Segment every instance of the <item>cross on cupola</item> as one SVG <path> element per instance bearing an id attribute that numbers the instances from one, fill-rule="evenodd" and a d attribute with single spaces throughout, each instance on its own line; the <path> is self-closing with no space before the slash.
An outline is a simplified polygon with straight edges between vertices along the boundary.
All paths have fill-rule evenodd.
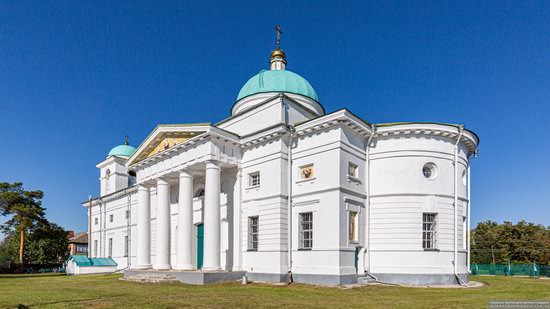
<path id="1" fill-rule="evenodd" d="M 285 69 L 287 62 L 286 60 L 286 56 L 284 52 L 280 47 L 280 43 L 282 31 L 280 25 L 276 25 L 275 30 L 277 34 L 277 48 L 271 53 L 270 62 L 270 69 L 273 70 L 285 70 Z"/>

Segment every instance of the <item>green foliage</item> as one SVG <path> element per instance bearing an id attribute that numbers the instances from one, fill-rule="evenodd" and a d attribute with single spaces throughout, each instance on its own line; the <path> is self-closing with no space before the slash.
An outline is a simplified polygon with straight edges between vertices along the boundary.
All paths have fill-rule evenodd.
<path id="1" fill-rule="evenodd" d="M 63 228 L 54 223 L 47 222 L 42 221 L 31 228 L 26 238 L 24 257 L 25 262 L 32 264 L 53 264 L 60 263 L 67 253 L 67 248 L 68 244 L 67 233 Z M 0 245 L 0 256 L 2 253 L 17 262 L 19 258 L 19 245 L 20 243 L 19 234 L 15 233 L 10 233 Z"/>
<path id="2" fill-rule="evenodd" d="M 67 245 L 67 240 L 65 231 L 60 227 L 55 224 L 48 222 L 45 217 L 45 208 L 42 207 L 41 202 L 43 195 L 43 191 L 28 191 L 24 190 L 22 183 L 18 182 L 12 184 L 4 182 L 0 184 L 0 215 L 8 216 L 8 219 L 0 228 L 7 236 L 5 240 L 2 244 L 3 250 L 15 261 L 19 261 L 22 270 L 25 261 L 33 263 L 57 263 L 60 256 L 60 252 L 65 252 Z"/>
<path id="3" fill-rule="evenodd" d="M 505 264 L 509 261 L 512 263 L 535 263 L 550 265 L 550 227 L 521 221 L 516 224 L 509 222 L 505 222 L 502 224 L 490 221 L 485 221 L 478 224 L 471 232 L 471 245 L 472 263 L 487 264 L 495 263 Z"/>

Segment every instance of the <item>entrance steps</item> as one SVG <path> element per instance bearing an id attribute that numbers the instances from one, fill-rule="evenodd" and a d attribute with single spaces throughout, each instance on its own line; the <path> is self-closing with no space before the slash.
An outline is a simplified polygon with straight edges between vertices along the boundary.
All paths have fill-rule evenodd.
<path id="1" fill-rule="evenodd" d="M 149 269 L 145 270 L 129 269 L 124 270 L 124 280 L 139 282 L 158 283 L 171 283 L 180 282 L 188 284 L 192 284 L 201 285 L 222 282 L 241 280 L 246 273 L 245 271 L 226 271 L 222 270 L 218 271 L 208 271 L 192 270 L 188 271 L 168 270 L 159 270 Z"/>
<path id="2" fill-rule="evenodd" d="M 122 279 L 125 280 L 134 282 L 149 283 L 179 283 L 180 281 L 173 276 L 169 274 L 163 273 L 139 273 L 134 275 L 128 276 L 126 276 Z"/>

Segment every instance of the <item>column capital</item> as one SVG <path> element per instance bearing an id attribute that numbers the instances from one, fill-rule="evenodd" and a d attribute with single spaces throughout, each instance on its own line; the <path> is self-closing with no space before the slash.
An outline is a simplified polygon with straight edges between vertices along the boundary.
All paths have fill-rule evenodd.
<path id="1" fill-rule="evenodd" d="M 180 180 L 182 178 L 193 178 L 193 173 L 188 169 L 183 169 L 178 171 L 179 175 Z"/>
<path id="2" fill-rule="evenodd" d="M 206 162 L 205 160 L 206 168 L 207 169 L 220 169 L 221 162 L 213 160 L 207 160 Z"/>
<path id="3" fill-rule="evenodd" d="M 161 177 L 157 178 L 156 179 L 157 185 L 169 185 L 169 182 L 165 179 Z"/>
<path id="4" fill-rule="evenodd" d="M 138 191 L 149 191 L 150 189 L 149 187 L 143 184 L 137 184 Z"/>

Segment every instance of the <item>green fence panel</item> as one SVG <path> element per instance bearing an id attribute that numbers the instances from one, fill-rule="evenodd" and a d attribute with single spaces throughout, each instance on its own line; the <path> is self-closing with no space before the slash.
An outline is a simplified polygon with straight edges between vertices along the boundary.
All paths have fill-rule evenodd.
<path id="1" fill-rule="evenodd" d="M 471 265 L 471 274 L 476 275 L 518 276 L 541 277 L 539 276 L 550 277 L 550 266 L 531 263 L 532 264 L 475 264 L 475 263 Z"/>

